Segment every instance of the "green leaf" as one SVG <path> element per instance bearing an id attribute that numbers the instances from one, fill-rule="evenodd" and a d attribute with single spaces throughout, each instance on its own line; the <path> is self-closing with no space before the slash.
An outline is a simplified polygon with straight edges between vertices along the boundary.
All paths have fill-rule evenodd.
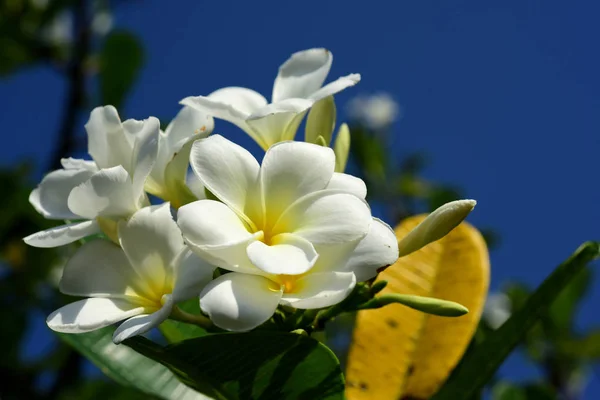
<path id="1" fill-rule="evenodd" d="M 584 336 L 580 338 L 571 338 L 558 341 L 557 346 L 558 350 L 562 353 L 578 359 L 590 360 L 595 361 L 600 360 L 600 330 L 595 330 L 588 333 Z"/>
<path id="2" fill-rule="evenodd" d="M 498 382 L 492 389 L 491 394 L 492 400 L 527 400 L 526 394 L 523 389 L 506 382 Z"/>
<path id="3" fill-rule="evenodd" d="M 584 268 L 565 288 L 557 297 L 549 308 L 548 316 L 553 326 L 563 333 L 568 334 L 571 330 L 574 316 L 578 305 L 587 292 L 592 281 L 592 271 L 588 268 Z"/>
<path id="4" fill-rule="evenodd" d="M 335 126 L 336 118 L 336 108 L 333 96 L 328 96 L 317 102 L 313 105 L 308 115 L 305 128 L 305 141 L 311 143 L 318 143 L 318 137 L 321 136 L 325 142 L 325 146 L 329 146 Z"/>
<path id="5" fill-rule="evenodd" d="M 328 348 L 310 337 L 289 333 L 264 331 L 259 332 L 213 334 L 190 340 L 163 348 L 143 338 L 134 338 L 125 342 L 128 346 L 162 363 L 170 368 L 187 384 L 203 393 L 210 387 L 215 388 L 224 399 L 325 399 L 330 400 L 343 399 L 344 381 L 338 360 Z"/>
<path id="6" fill-rule="evenodd" d="M 520 341 L 527 332 L 548 309 L 551 303 L 566 285 L 590 262 L 600 255 L 600 244 L 593 242 L 586 242 L 568 259 L 556 268 L 553 272 L 528 299 L 522 308 L 515 311 L 510 319 L 503 324 L 498 330 L 489 333 L 484 341 L 475 347 L 474 351 L 463 359 L 462 366 L 432 399 L 437 400 L 468 398 L 484 387 L 504 360 Z"/>
<path id="7" fill-rule="evenodd" d="M 180 382 L 174 374 L 169 369 L 123 345 L 116 345 L 112 342 L 113 328 L 109 327 L 83 334 L 57 334 L 61 339 L 70 345 L 100 368 L 105 374 L 120 384 L 138 389 L 146 393 L 166 399 L 201 399 L 206 398 Z"/>
<path id="8" fill-rule="evenodd" d="M 128 92 L 131 88 L 143 64 L 144 56 L 142 45 L 134 35 L 123 31 L 113 31 L 105 40 L 100 56 L 100 84 L 101 100 L 102 104 L 110 104 L 119 109 L 125 99 Z"/>
<path id="9" fill-rule="evenodd" d="M 167 319 L 161 324 L 159 328 L 161 332 L 165 337 L 169 343 L 176 343 L 187 339 L 191 339 L 203 336 L 207 334 L 206 330 L 196 325 L 181 322 L 170 319 Z M 200 311 L 198 298 L 194 298 L 178 305 L 183 311 L 193 314 L 200 314 Z"/>

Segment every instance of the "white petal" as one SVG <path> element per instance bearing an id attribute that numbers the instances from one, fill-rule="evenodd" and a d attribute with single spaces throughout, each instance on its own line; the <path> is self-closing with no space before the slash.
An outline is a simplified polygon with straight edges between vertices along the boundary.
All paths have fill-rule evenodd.
<path id="1" fill-rule="evenodd" d="M 178 211 L 178 224 L 186 240 L 195 244 L 200 245 L 220 246 L 230 243 L 235 243 L 241 240 L 249 239 L 252 235 L 246 228 L 244 224 L 237 214 L 226 205 L 220 202 L 212 200 L 200 200 L 183 206 Z"/>
<path id="2" fill-rule="evenodd" d="M 366 281 L 376 276 L 379 269 L 393 264 L 398 258 L 398 243 L 394 231 L 384 222 L 374 217 L 368 234 L 358 244 L 344 270 L 354 272 L 358 282 Z"/>
<path id="3" fill-rule="evenodd" d="M 280 234 L 273 238 L 270 246 L 260 241 L 256 241 L 250 244 L 247 248 L 247 253 L 252 263 L 263 271 L 270 274 L 277 274 L 296 275 L 304 273 L 312 268 L 318 257 L 315 249 L 310 242 L 300 237 L 290 234 Z"/>
<path id="4" fill-rule="evenodd" d="M 349 272 L 325 272 L 321 273 L 310 273 L 294 282 L 294 292 L 284 294 L 281 303 L 287 305 L 297 308 L 304 309 L 311 309 L 328 307 L 338 303 L 345 299 L 353 289 L 356 283 L 356 279 L 353 273 Z"/>
<path id="5" fill-rule="evenodd" d="M 186 174 L 186 184 L 194 196 L 199 200 L 206 199 L 206 194 L 204 186 L 197 176 L 191 171 Z"/>
<path id="6" fill-rule="evenodd" d="M 208 190 L 239 214 L 244 215 L 246 208 L 254 209 L 258 206 L 250 204 L 248 200 L 253 199 L 257 184 L 259 171 L 259 165 L 255 158 L 246 150 L 219 135 L 215 135 L 199 140 L 193 144 L 190 156 L 190 161 L 193 171 Z M 250 214 L 250 218 L 255 217 Z"/>
<path id="7" fill-rule="evenodd" d="M 308 98 L 316 102 L 326 97 L 331 96 L 347 88 L 355 85 L 359 82 L 361 78 L 360 74 L 351 74 L 346 76 L 338 78 L 337 80 L 330 83 L 326 85 L 320 89 L 311 94 Z"/>
<path id="8" fill-rule="evenodd" d="M 168 140 L 169 148 L 174 152 L 178 151 L 191 137 L 203 138 L 208 136 L 212 131 L 214 127 L 214 119 L 204 112 L 199 111 L 191 107 L 183 107 L 176 116 L 170 123 L 165 130 L 165 134 Z"/>
<path id="9" fill-rule="evenodd" d="M 157 297 L 171 292 L 170 281 L 172 277 L 172 263 L 184 247 L 183 240 L 181 233 L 171 215 L 169 202 L 161 205 L 146 207 L 138 211 L 128 220 L 119 222 L 118 232 L 121 246 L 132 266 L 144 282 L 150 286 Z"/>
<path id="10" fill-rule="evenodd" d="M 173 307 L 173 301 L 169 295 L 168 299 L 161 309 L 149 315 L 140 315 L 130 318 L 125 321 L 117 328 L 113 334 L 113 341 L 116 345 L 131 337 L 145 333 L 158 326 L 169 317 Z"/>
<path id="11" fill-rule="evenodd" d="M 70 193 L 73 188 L 84 182 L 94 174 L 94 171 L 83 169 L 74 169 L 62 170 L 54 170 L 44 177 L 39 186 L 33 190 L 28 200 L 38 212 L 46 218 L 51 219 L 79 219 L 80 217 L 72 212 L 68 206 L 68 198 Z"/>
<path id="12" fill-rule="evenodd" d="M 85 218 L 93 219 L 99 216 L 117 218 L 122 217 L 126 217 L 134 213 L 138 207 L 138 202 L 134 195 L 131 178 L 125 169 L 121 166 L 103 169 L 96 173 L 89 179 L 72 190 L 68 198 L 68 207 L 75 213 Z"/>
<path id="13" fill-rule="evenodd" d="M 246 122 L 260 140 L 256 140 L 265 150 L 277 142 L 294 139 L 297 130 L 307 110 L 312 106 L 313 102 L 305 99 L 288 99 L 280 102 L 270 104 L 256 111 L 247 118 Z"/>
<path id="14" fill-rule="evenodd" d="M 157 156 L 151 172 L 146 181 L 145 187 L 147 191 L 157 196 L 169 201 L 177 193 L 171 194 L 173 188 L 168 187 L 167 178 L 167 170 L 176 158 L 185 157 L 180 162 L 176 162 L 178 169 L 178 180 L 184 182 L 189 164 L 189 154 L 193 139 L 198 139 L 206 137 L 212 130 L 214 126 L 213 119 L 202 112 L 190 107 L 183 107 L 177 115 L 171 122 L 164 133 L 161 132 L 159 136 Z M 186 145 L 185 151 L 182 151 Z"/>
<path id="15" fill-rule="evenodd" d="M 125 254 L 120 247 L 107 240 L 94 240 L 83 244 L 66 263 L 60 283 L 60 291 L 65 294 L 76 296 L 91 297 L 137 297 L 147 295 L 149 292 L 145 284 L 137 275 L 135 271 L 131 266 Z"/>
<path id="16" fill-rule="evenodd" d="M 24 242 L 33 247 L 46 248 L 56 247 L 68 244 L 90 235 L 100 233 L 100 229 L 96 221 L 84 221 L 56 227 L 35 233 L 24 238 Z"/>
<path id="17" fill-rule="evenodd" d="M 314 244 L 317 253 L 319 254 L 319 258 L 311 270 L 311 273 L 336 271 L 341 272 L 346 272 L 346 265 L 351 257 L 354 250 L 360 241 L 360 239 L 343 243 L 329 244 Z"/>
<path id="18" fill-rule="evenodd" d="M 273 235 L 286 232 L 293 233 L 306 239 L 315 244 L 330 244 L 351 242 L 363 238 L 368 232 L 372 220 L 369 207 L 363 200 L 351 194 L 341 193 L 331 190 L 324 190 L 306 195 L 289 207 L 282 215 L 273 229 Z"/>
<path id="19" fill-rule="evenodd" d="M 161 132 L 158 139 L 158 146 L 156 158 L 151 171 L 146 180 L 144 187 L 146 191 L 156 196 L 164 199 L 166 197 L 165 172 L 167 165 L 171 160 L 173 156 L 170 151 L 170 146 L 168 142 L 168 139 L 165 134 Z"/>
<path id="20" fill-rule="evenodd" d="M 129 136 L 123 131 L 123 127 L 117 111 L 114 107 L 110 106 L 96 107 L 91 113 L 90 118 L 85 127 L 88 138 L 88 152 L 100 168 L 108 168 L 121 165 L 128 171 L 130 171 L 131 165 L 131 157 L 133 150 L 133 137 Z"/>
<path id="21" fill-rule="evenodd" d="M 333 59 L 332 53 L 325 49 L 321 48 L 315 48 L 294 53 L 285 63 L 280 66 L 278 75 L 275 81 L 273 90 L 272 101 L 275 102 L 290 98 L 306 98 L 311 94 L 321 87 L 329 72 Z"/>
<path id="22" fill-rule="evenodd" d="M 181 252 L 174 262 L 174 289 L 172 295 L 175 303 L 198 296 L 200 292 L 212 279 L 215 266 L 210 264 L 193 253 L 190 249 L 186 247 Z"/>
<path id="23" fill-rule="evenodd" d="M 157 156 L 160 127 L 160 122 L 157 118 L 151 117 L 143 121 L 127 120 L 123 125 L 126 132 L 135 137 L 135 139 L 131 161 L 132 170 L 127 170 L 132 178 L 133 188 L 133 192 L 136 199 L 140 197 L 143 193 L 144 184 L 151 171 Z"/>
<path id="24" fill-rule="evenodd" d="M 258 141 L 258 139 L 245 122 L 246 118 L 255 110 L 265 106 L 267 102 L 263 96 L 253 90 L 237 87 L 227 87 L 218 90 L 212 93 L 208 97 L 202 96 L 184 98 L 180 103 L 206 113 L 216 118 L 228 121 L 236 125 Z"/>
<path id="25" fill-rule="evenodd" d="M 353 194 L 365 200 L 367 193 L 367 189 L 366 185 L 363 180 L 357 177 L 348 174 L 335 172 L 326 188 L 327 189 L 334 189 L 342 191 Z"/>
<path id="26" fill-rule="evenodd" d="M 207 285 L 200 295 L 200 306 L 203 312 L 209 315 L 214 324 L 221 328 L 233 331 L 248 331 L 267 321 L 274 313 L 281 298 L 282 293 L 280 287 L 265 277 L 238 273 L 228 273 L 217 278 Z"/>
<path id="27" fill-rule="evenodd" d="M 189 247 L 197 254 L 211 263 L 223 268 L 252 273 L 259 273 L 256 267 L 252 265 L 246 253 L 246 246 L 263 233 L 252 234 L 246 228 L 244 224 L 236 214 L 224 204 L 213 200 L 200 200 L 183 206 L 179 209 L 177 222 Z"/>
<path id="28" fill-rule="evenodd" d="M 87 170 L 95 172 L 99 169 L 94 161 L 84 160 L 70 157 L 68 158 L 62 158 L 61 163 L 62 167 L 67 170 Z"/>
<path id="29" fill-rule="evenodd" d="M 93 331 L 111 325 L 116 322 L 144 313 L 144 308 L 126 301 L 117 299 L 101 298 L 89 298 L 71 303 L 55 311 L 49 315 L 46 321 L 47 325 L 53 330 L 57 332 L 68 333 L 83 333 Z"/>
<path id="30" fill-rule="evenodd" d="M 250 89 L 239 87 L 226 87 L 213 92 L 208 96 L 211 100 L 218 101 L 231 106 L 242 113 L 248 115 L 258 109 L 268 104 L 267 100 L 259 93 Z"/>
<path id="31" fill-rule="evenodd" d="M 330 148 L 303 142 L 283 142 L 272 146 L 266 153 L 261 167 L 260 178 L 267 219 L 272 225 L 276 222 L 281 213 L 295 201 L 308 194 L 324 189 L 332 177 L 335 165 L 335 155 Z"/>

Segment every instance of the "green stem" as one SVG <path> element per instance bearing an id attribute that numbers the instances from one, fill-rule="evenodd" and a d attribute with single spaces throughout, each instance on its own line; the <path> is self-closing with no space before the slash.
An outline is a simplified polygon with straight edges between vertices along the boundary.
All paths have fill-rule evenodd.
<path id="1" fill-rule="evenodd" d="M 170 318 L 178 321 L 190 324 L 196 325 L 207 330 L 215 330 L 217 329 L 214 325 L 210 319 L 202 315 L 198 315 L 189 313 L 184 311 L 175 305 L 171 313 Z"/>

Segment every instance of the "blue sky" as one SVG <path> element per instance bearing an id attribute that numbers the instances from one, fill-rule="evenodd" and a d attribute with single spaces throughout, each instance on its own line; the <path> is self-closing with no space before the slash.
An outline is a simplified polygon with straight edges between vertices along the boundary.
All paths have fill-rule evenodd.
<path id="1" fill-rule="evenodd" d="M 152 115 L 167 119 L 175 115 L 182 97 L 205 94 L 224 86 L 249 86 L 269 97 L 277 68 L 292 52 L 311 47 L 328 47 L 335 56 L 329 80 L 354 72 L 362 73 L 362 83 L 335 98 L 341 106 L 354 95 L 388 91 L 401 104 L 405 116 L 394 125 L 394 153 L 400 156 L 422 149 L 432 160 L 425 177 L 461 186 L 479 204 L 469 220 L 477 226 L 495 228 L 502 236 L 501 246 L 492 253 L 492 290 L 511 279 L 536 285 L 584 240 L 599 239 L 600 201 L 597 154 L 600 128 L 600 54 L 597 50 L 600 26 L 597 22 L 600 4 L 589 1 L 524 1 L 482 2 L 467 0 L 450 2 L 369 0 L 281 2 L 184 1 L 164 2 L 153 0 L 124 2 L 116 11 L 115 24 L 139 34 L 146 48 L 146 65 L 123 111 L 127 117 L 142 118 Z M 49 68 L 35 68 L 0 82 L 0 116 L 8 146 L 0 147 L 2 166 L 30 157 L 43 162 L 54 142 L 65 91 L 64 80 Z M 580 327 L 600 326 L 599 316 L 592 306 L 600 302 L 600 283 L 596 278 L 593 293 L 578 319 Z M 516 356 L 503 369 L 503 374 L 519 380 L 536 374 Z M 259 149 L 231 125 L 217 120 L 216 131 L 251 147 L 257 155 Z M 589 395 L 600 393 L 600 380 L 593 374 Z"/>

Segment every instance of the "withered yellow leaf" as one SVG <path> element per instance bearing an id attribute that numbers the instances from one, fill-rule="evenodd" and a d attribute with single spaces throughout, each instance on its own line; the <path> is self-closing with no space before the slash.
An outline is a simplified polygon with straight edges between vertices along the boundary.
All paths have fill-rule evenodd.
<path id="1" fill-rule="evenodd" d="M 463 355 L 476 329 L 486 298 L 489 281 L 489 258 L 486 245 L 479 231 L 464 221 L 444 238 L 398 260 L 395 264 L 379 274 L 377 280 L 387 280 L 388 284 L 382 293 L 401 293 L 432 297 L 458 302 L 469 309 L 469 314 L 455 318 L 450 318 L 428 315 L 394 303 L 377 310 L 365 310 L 358 313 L 346 371 L 347 385 L 346 394 L 349 400 L 373 399 L 382 400 L 397 400 L 403 398 L 428 399 L 438 390 Z M 424 214 L 405 219 L 396 229 L 397 238 L 401 238 L 424 219 Z"/>

